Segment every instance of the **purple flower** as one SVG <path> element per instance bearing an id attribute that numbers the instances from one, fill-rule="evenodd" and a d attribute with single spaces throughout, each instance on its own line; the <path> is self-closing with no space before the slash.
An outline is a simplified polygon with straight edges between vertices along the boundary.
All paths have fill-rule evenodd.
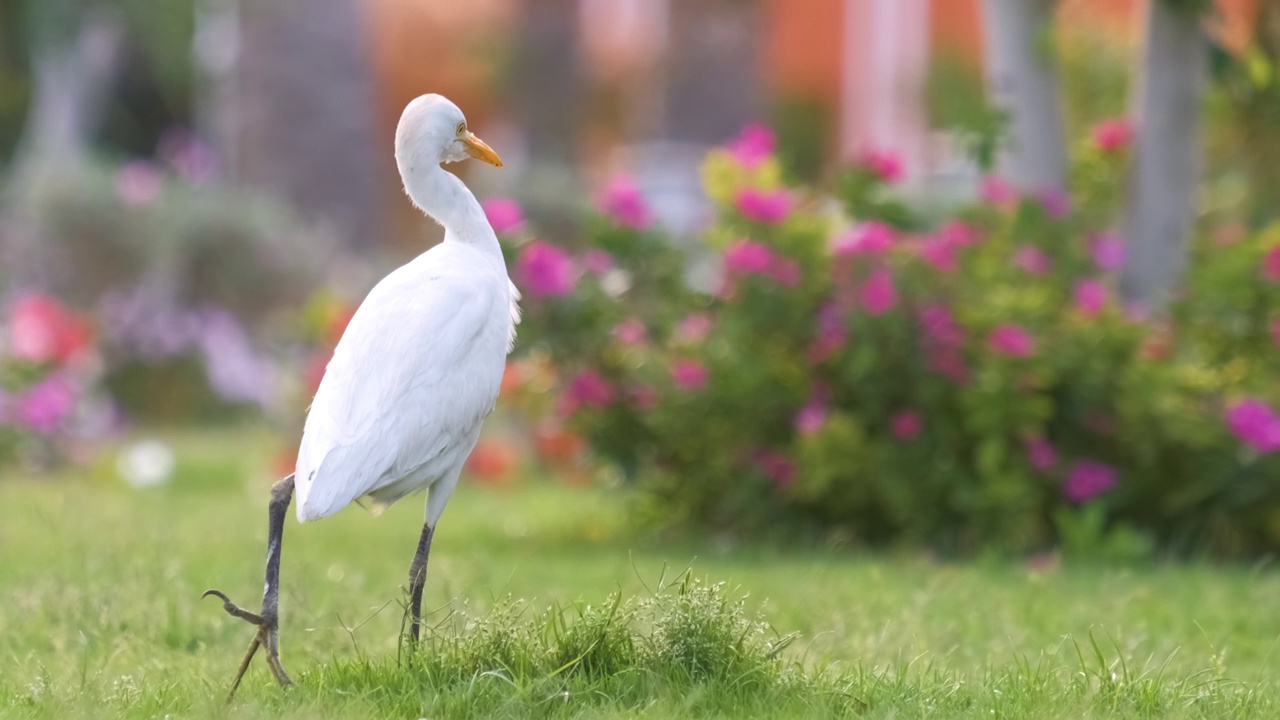
<path id="1" fill-rule="evenodd" d="M 891 420 L 891 430 L 894 436 L 900 440 L 911 440 L 917 437 L 923 429 L 922 419 L 914 410 L 901 410 Z"/>
<path id="2" fill-rule="evenodd" d="M 1014 253 L 1014 262 L 1017 266 L 1034 275 L 1041 276 L 1051 272 L 1051 262 L 1047 255 L 1037 247 L 1031 246 L 1022 246 Z"/>
<path id="3" fill-rule="evenodd" d="M 726 145 L 726 149 L 740 165 L 747 169 L 755 169 L 773 154 L 776 144 L 776 137 L 772 129 L 765 125 L 757 123 L 745 127 L 737 137 Z"/>
<path id="4" fill-rule="evenodd" d="M 652 213 L 646 201 L 630 177 L 623 175 L 616 175 L 597 198 L 598 208 L 618 226 L 639 230 L 647 229 L 653 222 Z"/>
<path id="5" fill-rule="evenodd" d="M 708 383 L 708 373 L 702 364 L 694 360 L 685 359 L 676 361 L 671 370 L 672 378 L 679 387 L 686 390 L 695 390 L 700 389 Z"/>
<path id="6" fill-rule="evenodd" d="M 534 297 L 551 297 L 568 295 L 573 291 L 575 284 L 571 257 L 565 251 L 550 243 L 539 240 L 535 240 L 525 245 L 516 263 L 516 273 L 529 293 Z"/>
<path id="7" fill-rule="evenodd" d="M 149 204 L 159 197 L 162 190 L 163 176 L 155 164 L 145 160 L 134 160 L 123 166 L 117 173 L 115 179 L 115 189 L 117 196 L 122 203 L 132 206 L 140 206 Z"/>
<path id="8" fill-rule="evenodd" d="M 1265 403 L 1256 397 L 1246 397 L 1227 408 L 1226 421 L 1230 431 L 1242 441 L 1248 444 L 1261 453 L 1270 453 L 1280 448 L 1280 417 Z"/>
<path id="9" fill-rule="evenodd" d="M 197 339 L 204 361 L 206 374 L 212 389 L 225 399 L 234 402 L 254 402 L 264 405 L 270 401 L 270 393 L 267 363 L 255 351 L 245 330 L 233 314 L 223 308 L 209 307 L 201 311 L 201 329 Z"/>
<path id="10" fill-rule="evenodd" d="M 1057 463 L 1057 453 L 1053 446 L 1042 436 L 1034 436 L 1024 440 L 1024 448 L 1028 461 L 1032 467 L 1041 472 L 1045 472 L 1053 468 Z"/>
<path id="11" fill-rule="evenodd" d="M 157 152 L 183 179 L 194 185 L 204 184 L 216 178 L 219 171 L 219 165 L 217 156 L 213 149 L 199 137 L 187 129 L 178 127 L 166 131 L 158 145 Z"/>
<path id="12" fill-rule="evenodd" d="M 777 224 L 783 222 L 789 214 L 791 209 L 791 198 L 787 191 L 782 188 L 768 191 L 751 188 L 740 188 L 735 195 L 735 204 L 739 212 L 749 220 L 771 224 Z"/>
<path id="13" fill-rule="evenodd" d="M 1111 466 L 1095 460 L 1087 459 L 1081 459 L 1074 464 L 1068 474 L 1063 487 L 1064 496 L 1071 501 L 1079 504 L 1089 501 L 1114 486 L 1117 479 L 1117 470 Z"/>
<path id="14" fill-rule="evenodd" d="M 964 343 L 964 333 L 951 312 L 947 307 L 937 304 L 933 304 L 923 307 L 919 314 L 919 320 L 928 338 L 934 342 L 945 347 L 958 347 Z"/>
<path id="15" fill-rule="evenodd" d="M 503 234 L 519 227 L 524 221 L 523 213 L 520 205 L 511 198 L 503 197 L 491 197 L 482 202 L 482 208 L 490 224 L 496 233 Z"/>
<path id="16" fill-rule="evenodd" d="M 35 432 L 48 435 L 56 432 L 71 415 L 76 406 L 78 392 L 76 386 L 67 376 L 60 374 L 51 374 L 27 389 L 17 398 L 16 409 L 14 414 L 18 423 Z"/>
<path id="17" fill-rule="evenodd" d="M 1113 233 L 1104 233 L 1095 237 L 1091 246 L 1091 256 L 1095 264 L 1101 269 L 1107 271 L 1118 271 L 1124 266 L 1126 258 L 1126 250 L 1124 240 Z"/>
<path id="18" fill-rule="evenodd" d="M 1074 293 L 1076 309 L 1086 317 L 1092 318 L 1102 311 L 1108 299 L 1107 287 L 1097 280 L 1090 279 L 1081 281 L 1076 285 Z"/>
<path id="19" fill-rule="evenodd" d="M 864 308 L 870 315 L 875 316 L 883 315 L 891 310 L 897 305 L 898 296 L 891 271 L 887 268 L 880 267 L 874 271 L 860 289 L 859 298 Z"/>
<path id="20" fill-rule="evenodd" d="M 1026 357 L 1032 355 L 1035 351 L 1035 342 L 1031 335 L 1018 325 L 1011 323 L 998 325 L 991 333 L 988 340 L 989 348 L 994 352 L 1013 357 Z"/>
<path id="21" fill-rule="evenodd" d="M 836 257 L 849 255 L 882 253 L 890 249 L 894 241 L 894 233 L 892 228 L 884 223 L 876 222 L 868 222 L 852 229 L 835 238 L 832 244 L 832 252 Z"/>

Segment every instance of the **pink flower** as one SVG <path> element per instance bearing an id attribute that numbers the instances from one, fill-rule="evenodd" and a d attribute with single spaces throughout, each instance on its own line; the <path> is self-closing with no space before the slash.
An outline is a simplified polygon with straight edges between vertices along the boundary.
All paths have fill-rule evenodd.
<path id="1" fill-rule="evenodd" d="M 873 316 L 880 316 L 893 309 L 899 300 L 891 271 L 887 268 L 882 267 L 875 270 L 862 286 L 859 295 L 860 301 L 867 312 Z"/>
<path id="2" fill-rule="evenodd" d="M 66 363 L 90 348 L 92 341 L 92 330 L 88 323 L 50 296 L 35 291 L 21 296 L 10 309 L 8 320 L 8 338 L 9 350 L 14 357 L 27 362 L 38 363 L 54 362 Z"/>
<path id="3" fill-rule="evenodd" d="M 674 336 L 676 340 L 683 343 L 694 344 L 702 342 L 713 326 L 713 321 L 707 313 L 694 313 L 685 317 L 675 329 Z"/>
<path id="4" fill-rule="evenodd" d="M 597 198 L 597 204 L 600 210 L 616 224 L 620 226 L 638 230 L 642 230 L 650 226 L 653 221 L 650 209 L 643 196 L 628 176 L 616 175 Z"/>
<path id="5" fill-rule="evenodd" d="M 585 252 L 582 257 L 582 263 L 583 267 L 587 272 L 598 275 L 602 275 L 613 269 L 614 265 L 613 257 L 606 251 L 598 249 L 592 249 Z"/>
<path id="6" fill-rule="evenodd" d="M 1056 465 L 1058 460 L 1055 448 L 1042 436 L 1034 436 L 1024 440 L 1024 448 L 1029 464 L 1038 471 L 1045 472 L 1051 469 Z"/>
<path id="7" fill-rule="evenodd" d="M 1074 464 L 1068 474 L 1063 487 L 1064 496 L 1071 501 L 1077 503 L 1084 503 L 1101 494 L 1115 485 L 1117 478 L 1117 473 L 1116 469 L 1106 464 L 1095 460 L 1083 459 Z"/>
<path id="8" fill-rule="evenodd" d="M 573 291 L 575 284 L 572 260 L 568 253 L 553 244 L 540 240 L 534 240 L 525 245 L 516 263 L 516 273 L 528 293 L 534 297 L 551 297 L 568 295 Z"/>
<path id="9" fill-rule="evenodd" d="M 697 390 L 705 387 L 708 381 L 708 374 L 704 366 L 699 361 L 684 359 L 676 362 L 672 368 L 671 373 L 673 379 L 678 386 L 686 390 Z"/>
<path id="10" fill-rule="evenodd" d="M 1006 323 L 998 326 L 991 332 L 988 341 L 990 349 L 994 352 L 1013 357 L 1026 357 L 1032 355 L 1035 351 L 1035 341 L 1025 330 L 1016 324 Z"/>
<path id="11" fill-rule="evenodd" d="M 188 129 L 181 127 L 174 127 L 165 131 L 157 146 L 157 154 L 167 162 L 184 180 L 194 185 L 205 184 L 217 176 L 220 169 L 217 155 L 213 148 Z"/>
<path id="12" fill-rule="evenodd" d="M 1264 256 L 1262 270 L 1264 277 L 1271 282 L 1280 282 L 1280 244 L 1269 249 Z"/>
<path id="13" fill-rule="evenodd" d="M 955 271 L 958 263 L 954 245 L 945 238 L 941 237 L 934 237 L 923 240 L 919 247 L 920 257 L 939 272 L 948 273 Z"/>
<path id="14" fill-rule="evenodd" d="M 794 422 L 796 430 L 802 434 L 807 435 L 813 434 L 821 430 L 825 423 L 829 412 L 827 407 L 823 404 L 811 401 L 797 412 Z"/>
<path id="15" fill-rule="evenodd" d="M 891 431 L 896 438 L 906 441 L 916 438 L 922 430 L 922 420 L 917 412 L 910 410 L 903 410 L 894 415 L 891 421 Z"/>
<path id="16" fill-rule="evenodd" d="M 791 209 L 791 198 L 787 191 L 782 188 L 768 191 L 751 188 L 740 188 L 735 195 L 735 204 L 739 212 L 745 217 L 750 220 L 771 224 L 777 224 L 783 222 L 789 214 Z"/>
<path id="17" fill-rule="evenodd" d="M 146 205 L 157 199 L 162 190 L 163 178 L 162 174 L 155 164 L 144 160 L 135 160 L 126 164 L 116 173 L 115 188 L 117 196 L 124 204 L 132 206 Z"/>
<path id="18" fill-rule="evenodd" d="M 1033 275 L 1041 276 L 1051 272 L 1051 262 L 1047 255 L 1037 247 L 1031 246 L 1022 246 L 1014 253 L 1014 264 Z"/>
<path id="19" fill-rule="evenodd" d="M 647 330 L 643 321 L 638 318 L 632 317 L 615 326 L 612 332 L 613 337 L 625 345 L 632 346 L 642 345 L 647 339 Z"/>
<path id="20" fill-rule="evenodd" d="M 726 249 L 724 257 L 726 271 L 731 275 L 755 274 L 766 276 L 786 286 L 795 286 L 799 281 L 800 272 L 798 264 L 794 260 L 778 255 L 766 245 L 748 240 L 737 240 Z"/>
<path id="21" fill-rule="evenodd" d="M 835 257 L 862 254 L 873 254 L 885 252 L 892 247 L 894 240 L 894 231 L 890 226 L 879 222 L 868 222 L 854 228 L 837 237 L 832 244 L 832 251 Z"/>
<path id="22" fill-rule="evenodd" d="M 1094 263 L 1100 268 L 1106 271 L 1115 271 L 1120 269 L 1124 266 L 1126 258 L 1126 249 L 1123 239 L 1113 233 L 1104 233 L 1095 237 L 1091 246 L 1091 255 Z"/>
<path id="23" fill-rule="evenodd" d="M 1069 197 L 1065 190 L 1059 189 L 1052 189 L 1041 192 L 1038 196 L 1038 198 L 1047 215 L 1053 219 L 1062 219 L 1070 212 L 1070 202 Z"/>
<path id="24" fill-rule="evenodd" d="M 609 405 L 615 400 L 616 394 L 612 385 L 595 369 L 588 369 L 577 374 L 570 381 L 567 387 L 561 412 L 566 415 L 570 414 L 580 406 L 593 407 L 603 407 Z"/>
<path id="25" fill-rule="evenodd" d="M 1260 453 L 1270 453 L 1280 448 L 1280 417 L 1265 403 L 1258 398 L 1246 397 L 1229 406 L 1226 413 L 1226 422 L 1231 432 L 1244 442 L 1250 445 Z"/>
<path id="26" fill-rule="evenodd" d="M 757 167 L 772 155 L 776 145 L 776 138 L 772 129 L 765 125 L 758 123 L 749 125 L 742 130 L 738 137 L 728 143 L 726 148 L 736 161 L 746 169 L 753 169 Z"/>
<path id="27" fill-rule="evenodd" d="M 957 384 L 964 384 L 968 382 L 970 371 L 961 354 L 955 348 L 944 348 L 939 351 L 930 353 L 928 360 L 928 365 L 930 370 L 951 380 Z"/>
<path id="28" fill-rule="evenodd" d="M 755 462 L 756 467 L 760 470 L 778 487 L 784 487 L 788 485 L 794 480 L 795 472 L 794 464 L 782 453 L 772 450 L 762 450 L 756 453 Z"/>
<path id="29" fill-rule="evenodd" d="M 947 242 L 956 247 L 967 247 L 979 243 L 982 238 L 980 230 L 964 222 L 956 220 L 950 220 L 940 228 L 938 235 Z"/>
<path id="30" fill-rule="evenodd" d="M 881 181 L 887 184 L 893 184 L 902 179 L 905 174 L 905 169 L 902 157 L 893 151 L 871 148 L 866 148 L 858 155 L 857 163 L 876 175 Z"/>
<path id="31" fill-rule="evenodd" d="M 1094 126 L 1091 133 L 1093 141 L 1099 148 L 1108 153 L 1116 153 L 1126 149 L 1132 142 L 1135 132 L 1132 124 L 1127 118 L 1114 118 L 1100 122 Z"/>
<path id="32" fill-rule="evenodd" d="M 524 221 L 522 210 L 518 203 L 508 197 L 490 197 L 482 202 L 482 208 L 488 221 L 496 233 L 501 234 L 508 232 L 520 226 Z"/>
<path id="33" fill-rule="evenodd" d="M 990 175 L 983 179 L 980 191 L 980 197 L 985 203 L 1006 209 L 1018 203 L 1019 198 L 1018 193 L 1013 186 L 998 176 Z"/>
<path id="34" fill-rule="evenodd" d="M 655 407 L 658 403 L 660 397 L 658 392 L 654 387 L 647 385 L 640 385 L 633 388 L 630 393 L 632 405 L 639 410 L 649 410 Z"/>
<path id="35" fill-rule="evenodd" d="M 1102 311 L 1108 301 L 1108 290 L 1100 281 L 1090 279 L 1079 281 L 1074 290 L 1076 309 L 1086 317 L 1092 318 Z"/>
<path id="36" fill-rule="evenodd" d="M 941 305 L 933 304 L 923 307 L 919 314 L 919 321 L 929 339 L 945 347 L 958 347 L 964 343 L 964 332 L 957 323 L 949 309 Z"/>
<path id="37" fill-rule="evenodd" d="M 838 307 L 833 303 L 828 303 L 819 308 L 816 314 L 817 326 L 816 336 L 809 348 L 808 353 L 810 361 L 815 364 L 824 362 L 828 359 L 847 342 L 848 334 L 844 320 Z"/>
<path id="38" fill-rule="evenodd" d="M 28 389 L 17 399 L 16 418 L 19 423 L 31 430 L 42 434 L 50 434 L 58 430 L 71 415 L 76 405 L 77 389 L 70 379 L 60 374 L 51 374 Z"/>

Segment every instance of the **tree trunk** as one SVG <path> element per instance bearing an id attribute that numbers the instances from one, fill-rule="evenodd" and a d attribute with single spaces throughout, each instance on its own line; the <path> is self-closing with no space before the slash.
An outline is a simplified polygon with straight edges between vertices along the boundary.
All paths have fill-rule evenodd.
<path id="1" fill-rule="evenodd" d="M 239 98 L 234 166 L 240 181 L 264 188 L 292 204 L 309 223 L 323 219 L 348 248 L 366 248 L 378 245 L 382 231 L 379 163 L 391 156 L 391 140 L 376 135 L 376 100 L 359 6 L 356 0 L 275 0 L 266 3 L 248 2 L 240 4 L 243 51 L 236 80 Z"/>
<path id="2" fill-rule="evenodd" d="M 1143 69 L 1136 106 L 1137 137 L 1126 228 L 1128 259 L 1121 282 L 1124 297 L 1153 309 L 1165 304 L 1186 262 L 1186 245 L 1195 217 L 1195 196 L 1200 160 L 1199 119 L 1207 66 L 1207 43 L 1197 15 L 1170 9 L 1163 0 L 1154 0 L 1150 5 L 1142 63 Z"/>
<path id="3" fill-rule="evenodd" d="M 1051 26 L 1054 1 L 1050 0 L 983 0 L 983 11 L 988 82 L 993 105 L 1009 114 L 1009 137 L 1000 164 L 1002 174 L 1023 192 L 1036 193 L 1063 190 L 1066 184 L 1067 164 L 1063 124 L 1056 68 L 1041 39 Z"/>

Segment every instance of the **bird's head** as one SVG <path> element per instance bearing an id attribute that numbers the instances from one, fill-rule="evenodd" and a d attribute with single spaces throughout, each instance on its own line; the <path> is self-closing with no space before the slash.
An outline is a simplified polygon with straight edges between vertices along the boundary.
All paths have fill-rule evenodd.
<path id="1" fill-rule="evenodd" d="M 420 165 L 435 165 L 462 160 L 469 156 L 499 167 L 504 165 L 498 154 L 469 130 L 463 112 L 452 102 L 439 94 L 426 94 L 416 98 L 407 105 L 401 116 L 396 133 L 395 155 L 402 172 Z"/>

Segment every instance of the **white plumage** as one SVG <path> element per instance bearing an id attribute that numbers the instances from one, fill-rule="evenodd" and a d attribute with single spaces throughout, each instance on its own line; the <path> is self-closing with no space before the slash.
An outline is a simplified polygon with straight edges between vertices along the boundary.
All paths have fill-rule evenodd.
<path id="1" fill-rule="evenodd" d="M 396 158 L 405 187 L 415 204 L 445 227 L 444 241 L 390 274 L 373 288 L 350 322 L 331 359 L 308 414 L 296 468 L 297 516 L 302 521 L 322 518 L 364 497 L 383 507 L 408 494 L 430 488 L 426 524 L 435 525 L 478 438 L 483 420 L 494 406 L 518 319 L 518 293 L 509 280 L 498 241 L 478 202 L 458 178 L 439 166 L 471 155 L 500 165 L 495 153 L 466 130 L 461 110 L 439 95 L 427 95 L 412 101 L 403 113 L 396 135 Z"/>

